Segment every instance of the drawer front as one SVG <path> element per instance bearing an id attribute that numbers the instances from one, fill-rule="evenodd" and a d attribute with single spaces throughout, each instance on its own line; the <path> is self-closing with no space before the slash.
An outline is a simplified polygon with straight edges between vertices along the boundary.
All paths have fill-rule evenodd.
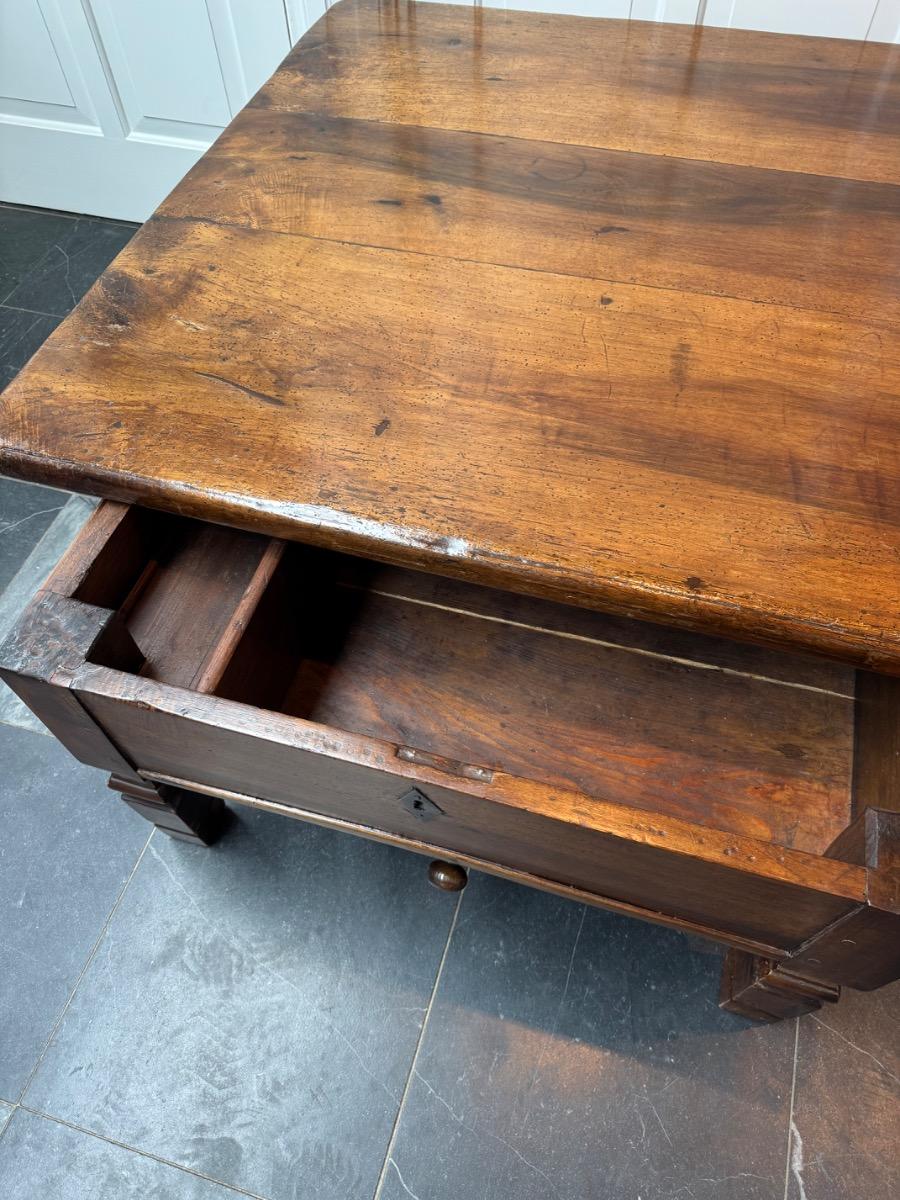
<path id="1" fill-rule="evenodd" d="M 256 797 L 369 827 L 484 860 L 710 929 L 784 950 L 792 949 L 862 902 L 862 872 L 852 866 L 676 822 L 494 772 L 490 782 L 449 775 L 400 756 L 398 747 L 218 698 L 203 696 L 88 664 L 73 684 L 79 701 L 137 769 L 149 775 L 173 776 L 211 788 Z"/>

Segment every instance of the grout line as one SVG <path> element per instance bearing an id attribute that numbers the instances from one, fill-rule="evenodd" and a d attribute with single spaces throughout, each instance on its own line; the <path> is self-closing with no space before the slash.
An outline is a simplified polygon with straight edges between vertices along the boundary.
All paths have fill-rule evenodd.
<path id="1" fill-rule="evenodd" d="M 26 733 L 52 738 L 55 736 L 42 724 L 37 728 L 24 724 L 17 718 L 17 713 L 10 718 L 0 714 L 0 726 L 7 728 L 20 730 Z"/>
<path id="2" fill-rule="evenodd" d="M 42 510 L 37 510 L 18 520 L 7 524 L 0 524 L 0 537 L 18 528 L 37 517 L 43 516 L 53 512 L 59 513 L 65 505 L 65 501 L 58 506 Z"/>
<path id="3" fill-rule="evenodd" d="M 140 227 L 141 223 L 121 218 L 111 218 L 94 214 L 80 213 L 37 206 L 32 206 L 0 201 L 0 212 L 7 210 L 17 211 L 35 214 L 37 216 L 51 216 L 76 221 L 81 220 L 106 223 L 130 227 Z"/>
<path id="4" fill-rule="evenodd" d="M 789 680 L 782 680 L 750 672 L 609 641 L 581 634 L 541 626 L 414 597 L 349 583 L 339 583 L 343 588 L 435 609 L 528 631 L 579 642 L 676 664 L 770 684 L 851 700 L 856 698 L 851 694 Z"/>
<path id="5" fill-rule="evenodd" d="M 823 1021 L 814 1013 L 809 1013 L 811 1020 L 821 1027 L 824 1028 L 836 1036 L 846 1044 L 864 1056 L 870 1058 L 888 1077 L 896 1082 L 900 1082 L 900 1078 L 896 1075 L 883 1063 L 873 1054 L 852 1042 L 836 1029 Z"/>
<path id="6" fill-rule="evenodd" d="M 16 1106 L 25 1107 L 22 1102 L 56 1035 L 84 977 L 96 955 L 114 916 L 150 844 L 155 828 L 153 826 L 146 840 L 100 931 L 83 966 L 34 1066 L 21 1090 Z"/>
<path id="7" fill-rule="evenodd" d="M 795 1034 L 789 1112 L 783 1200 L 788 1200 L 793 1145 L 794 1108 L 796 1085 L 799 1042 L 800 1019 L 798 1016 L 795 1020 Z"/>
<path id="8" fill-rule="evenodd" d="M 0 211 L 7 210 L 25 212 L 45 216 L 52 216 L 75 220 L 82 219 L 87 215 L 37 206 L 32 206 L 7 202 L 2 202 L 0 205 Z"/>
<path id="9" fill-rule="evenodd" d="M 10 1109 L 3 1126 L 0 1130 L 0 1143 L 9 1128 L 16 1111 L 20 1107 L 17 1102 L 11 1102 L 3 1101 L 4 1106 Z"/>
<path id="10" fill-rule="evenodd" d="M 61 320 L 65 318 L 60 316 L 60 314 L 50 313 L 40 310 L 36 310 L 2 302 L 0 308 L 10 311 L 20 312 L 32 315 L 42 316 L 48 318 Z"/>
<path id="11" fill-rule="evenodd" d="M 157 1155 L 64 1119 L 23 1104 L 15 1106 L 30 1114 L 52 1122 L 150 1160 L 217 1185 L 234 1193 L 255 1200 L 269 1200 L 269 1198 L 228 1183 L 167 1158 Z"/>
<path id="12" fill-rule="evenodd" d="M 387 1146 L 385 1156 L 376 1186 L 373 1200 L 379 1200 L 386 1180 L 388 1169 L 392 1162 L 392 1154 L 398 1134 L 401 1119 L 416 1070 L 416 1066 L 430 1020 L 434 1004 L 448 955 L 453 935 L 456 928 L 463 897 L 466 891 L 465 887 L 459 894 L 427 1008 L 418 1039 L 417 1040 L 409 1070 Z M 399 1170 L 394 1163 L 395 1169 L 399 1174 Z"/>

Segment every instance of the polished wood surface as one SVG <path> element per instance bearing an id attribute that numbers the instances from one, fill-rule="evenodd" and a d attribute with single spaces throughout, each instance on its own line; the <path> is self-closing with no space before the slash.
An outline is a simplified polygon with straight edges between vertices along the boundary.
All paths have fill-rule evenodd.
<path id="1" fill-rule="evenodd" d="M 823 654 L 900 674 L 900 283 L 900 49 L 874 44 L 451 7 L 343 0 L 317 24 L 0 400 L 0 467 L 22 475 L 521 591 Z"/>

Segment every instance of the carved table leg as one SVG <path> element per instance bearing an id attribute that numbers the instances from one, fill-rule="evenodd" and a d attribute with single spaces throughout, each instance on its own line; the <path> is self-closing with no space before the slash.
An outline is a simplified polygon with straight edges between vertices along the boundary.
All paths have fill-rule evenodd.
<path id="1" fill-rule="evenodd" d="M 136 782 L 113 775 L 109 779 L 109 787 L 120 792 L 128 806 L 150 821 L 169 836 L 199 845 L 211 845 L 226 827 L 230 813 L 221 799 L 165 785 L 154 784 L 148 781 Z"/>
<path id="2" fill-rule="evenodd" d="M 839 986 L 810 979 L 773 960 L 757 957 L 745 952 L 732 949 L 727 953 L 723 969 L 720 996 L 720 1007 L 749 1018 L 771 1022 L 808 1013 L 819 1009 L 824 1002 L 836 1002 L 841 994 Z"/>

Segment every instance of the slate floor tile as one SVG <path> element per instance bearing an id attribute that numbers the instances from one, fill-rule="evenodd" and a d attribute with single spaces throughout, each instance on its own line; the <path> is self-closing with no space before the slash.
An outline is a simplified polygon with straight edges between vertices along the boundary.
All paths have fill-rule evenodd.
<path id="1" fill-rule="evenodd" d="M 0 594 L 4 590 L 68 499 L 68 494 L 57 490 L 18 481 L 0 476 Z M 2 309 L 0 309 L 0 323 L 2 323 Z"/>
<path id="2" fill-rule="evenodd" d="M 19 1108 L 0 1144 L 0 1194 L 7 1200 L 233 1200 L 238 1193 L 224 1187 Z"/>
<path id="3" fill-rule="evenodd" d="M 59 317 L 41 314 L 0 306 L 0 391 L 5 388 L 59 323 Z"/>
<path id="4" fill-rule="evenodd" d="M 148 826 L 107 790 L 103 773 L 77 763 L 57 742 L 27 731 L 0 725 L 0 1015 L 0 1097 L 16 1101 L 147 838 Z"/>
<path id="5" fill-rule="evenodd" d="M 381 1200 L 551 1200 L 783 1200 L 794 1039 L 793 1024 L 759 1028 L 719 1010 L 716 1001 L 720 958 L 678 934 L 476 874 L 467 889 L 384 1176 Z"/>
<path id="6" fill-rule="evenodd" d="M 69 217 L 39 259 L 32 265 L 4 299 L 7 306 L 63 317 L 71 310 L 105 268 L 132 237 L 137 227 L 88 217 Z"/>
<path id="7" fill-rule="evenodd" d="M 274 1200 L 371 1200 L 457 901 L 428 886 L 423 860 L 398 850 L 273 816 L 245 811 L 217 847 L 205 851 L 155 834 L 27 1095 L 29 1106 Z"/>
<path id="8" fill-rule="evenodd" d="M 71 218 L 63 214 L 33 209 L 19 209 L 0 205 L 0 303 L 2 303 L 33 266 L 44 256 L 57 239 L 64 238 Z"/>
<path id="9" fill-rule="evenodd" d="M 900 1194 L 900 982 L 874 993 L 844 992 L 839 1004 L 800 1021 L 790 1163 L 789 1200 L 895 1200 Z"/>

